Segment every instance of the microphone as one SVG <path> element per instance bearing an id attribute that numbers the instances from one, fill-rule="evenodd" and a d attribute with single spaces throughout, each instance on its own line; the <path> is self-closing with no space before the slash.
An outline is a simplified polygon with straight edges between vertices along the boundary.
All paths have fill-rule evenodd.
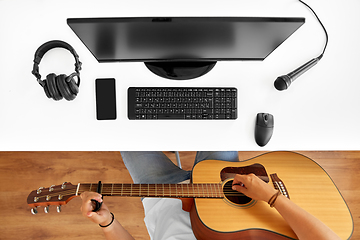
<path id="1" fill-rule="evenodd" d="M 321 58 L 322 56 L 321 54 L 321 57 L 318 57 L 311 60 L 306 63 L 293 71 L 285 75 L 283 75 L 277 78 L 274 83 L 275 88 L 280 91 L 287 89 L 294 80 L 311 68 L 316 65 Z"/>
<path id="2" fill-rule="evenodd" d="M 327 47 L 328 41 L 328 34 L 324 26 L 319 18 L 313 9 L 307 4 L 301 0 L 298 1 L 302 3 L 302 4 L 306 6 L 315 16 L 322 27 L 324 31 L 326 39 L 325 44 L 325 45 L 321 54 L 321 55 L 316 58 L 314 58 L 309 61 L 295 70 L 291 72 L 286 75 L 283 75 L 277 78 L 274 83 L 275 88 L 280 91 L 287 89 L 294 80 L 311 68 L 318 63 L 318 62 L 323 56 Z"/>

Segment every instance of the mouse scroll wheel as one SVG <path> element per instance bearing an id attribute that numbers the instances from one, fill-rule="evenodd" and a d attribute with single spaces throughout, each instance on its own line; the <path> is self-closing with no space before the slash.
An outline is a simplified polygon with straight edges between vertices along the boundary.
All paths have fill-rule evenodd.
<path id="1" fill-rule="evenodd" d="M 264 119 L 266 123 L 268 120 L 268 114 L 264 114 Z"/>

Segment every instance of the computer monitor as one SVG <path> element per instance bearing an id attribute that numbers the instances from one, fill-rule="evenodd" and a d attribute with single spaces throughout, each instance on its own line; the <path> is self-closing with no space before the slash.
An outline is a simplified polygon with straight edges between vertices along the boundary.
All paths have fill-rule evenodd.
<path id="1" fill-rule="evenodd" d="M 210 71 L 218 61 L 247 60 L 263 60 L 289 37 L 305 22 L 304 18 L 251 17 L 250 17 L 136 17 L 132 18 L 70 18 L 66 20 L 70 27 L 99 62 L 111 62 L 115 61 L 126 62 L 144 62 L 151 71 L 160 76 L 170 79 L 182 80 L 196 78 Z"/>

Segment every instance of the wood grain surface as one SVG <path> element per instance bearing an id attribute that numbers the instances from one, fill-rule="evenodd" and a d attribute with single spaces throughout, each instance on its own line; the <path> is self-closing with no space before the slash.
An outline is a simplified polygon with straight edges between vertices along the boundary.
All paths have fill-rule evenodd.
<path id="1" fill-rule="evenodd" d="M 40 187 L 47 187 L 60 184 L 66 181 L 74 183 L 81 182 L 96 182 L 100 180 L 104 182 L 132 182 L 129 174 L 123 163 L 119 152 L 0 152 L 0 201 L 2 205 L 0 216 L 0 239 L 73 239 L 77 240 L 88 239 L 104 239 L 101 229 L 97 225 L 82 217 L 80 210 L 80 198 L 76 198 L 63 207 L 61 213 L 57 213 L 55 207 L 50 207 L 50 214 L 44 214 L 42 207 L 37 215 L 32 215 L 26 201 L 28 195 L 31 191 Z M 331 177 L 341 193 L 349 207 L 354 221 L 354 231 L 351 239 L 360 239 L 360 186 L 357 182 L 360 170 L 360 151 L 312 151 L 302 152 L 298 151 L 321 165 Z M 139 198 L 104 197 L 104 199 L 115 216 L 136 239 L 150 239 L 143 221 L 144 215 L 142 204 Z M 180 152 L 181 161 L 183 169 L 192 169 L 196 152 Z M 239 160 L 247 160 L 264 152 L 239 152 Z M 172 152 L 164 152 L 173 160 L 176 164 L 175 156 Z"/>

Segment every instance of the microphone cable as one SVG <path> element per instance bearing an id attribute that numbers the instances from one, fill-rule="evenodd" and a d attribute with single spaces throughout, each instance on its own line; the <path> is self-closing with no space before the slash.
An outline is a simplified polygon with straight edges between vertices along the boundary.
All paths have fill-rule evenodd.
<path id="1" fill-rule="evenodd" d="M 309 9 L 311 10 L 311 11 L 315 16 L 322 27 L 324 31 L 326 38 L 324 47 L 322 53 L 317 57 L 312 59 L 298 68 L 291 72 L 285 75 L 283 75 L 277 78 L 274 83 L 275 88 L 280 91 L 287 89 L 294 80 L 311 68 L 318 63 L 318 62 L 323 56 L 326 50 L 328 43 L 328 35 L 327 31 L 325 27 L 318 16 L 312 8 L 307 4 L 301 0 L 298 0 Z"/>
<path id="2" fill-rule="evenodd" d="M 323 56 L 326 50 L 328 43 L 328 35 L 327 31 L 325 27 L 316 13 L 310 6 L 301 0 L 298 0 L 303 4 L 309 9 L 310 9 L 315 16 L 322 27 L 324 31 L 326 38 L 324 47 L 322 52 L 317 58 L 320 60 Z"/>

